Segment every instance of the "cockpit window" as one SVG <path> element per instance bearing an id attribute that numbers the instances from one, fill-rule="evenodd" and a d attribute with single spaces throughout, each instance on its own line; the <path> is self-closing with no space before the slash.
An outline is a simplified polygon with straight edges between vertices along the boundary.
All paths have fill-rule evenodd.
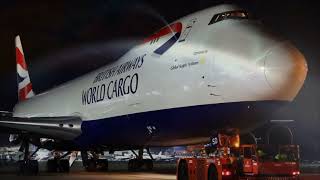
<path id="1" fill-rule="evenodd" d="M 249 15 L 248 17 L 248 12 L 241 10 L 237 11 L 229 11 L 217 14 L 216 13 L 210 21 L 208 25 L 210 25 L 214 23 L 228 19 L 248 19 Z"/>

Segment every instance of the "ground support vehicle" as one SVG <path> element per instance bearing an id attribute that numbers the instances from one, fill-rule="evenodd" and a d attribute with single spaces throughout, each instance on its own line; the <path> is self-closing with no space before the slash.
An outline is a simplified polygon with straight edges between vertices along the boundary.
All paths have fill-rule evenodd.
<path id="1" fill-rule="evenodd" d="M 203 146 L 203 149 L 199 153 L 192 157 L 184 158 L 179 158 L 177 166 L 177 180 L 220 180 L 263 179 L 281 180 L 298 179 L 300 174 L 299 167 L 299 145 L 264 145 L 250 144 L 240 145 L 240 138 L 238 131 L 234 130 L 229 130 L 218 133 L 217 137 L 213 137 L 210 144 Z"/>

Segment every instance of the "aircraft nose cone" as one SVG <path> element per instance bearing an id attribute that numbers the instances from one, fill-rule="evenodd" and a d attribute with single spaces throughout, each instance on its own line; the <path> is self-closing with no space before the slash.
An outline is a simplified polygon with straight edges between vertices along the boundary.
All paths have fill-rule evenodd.
<path id="1" fill-rule="evenodd" d="M 273 95 L 275 99 L 280 100 L 287 100 L 292 101 L 298 93 L 302 86 L 306 77 L 307 73 L 307 64 L 305 59 L 301 52 L 288 42 L 284 42 L 277 45 L 272 48 L 267 55 L 265 60 L 264 71 L 267 82 L 272 89 Z"/>

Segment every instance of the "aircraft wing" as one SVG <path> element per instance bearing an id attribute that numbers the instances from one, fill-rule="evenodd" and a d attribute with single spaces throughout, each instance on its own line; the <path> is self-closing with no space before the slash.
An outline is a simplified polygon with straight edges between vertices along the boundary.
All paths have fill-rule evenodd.
<path id="1" fill-rule="evenodd" d="M 27 133 L 33 135 L 37 135 L 44 138 L 57 138 L 63 140 L 70 140 L 80 135 L 81 131 L 81 126 L 82 120 L 78 117 L 74 116 L 54 117 L 17 117 L 13 116 L 11 112 L 4 111 L 0 111 L 0 132 L 15 134 Z M 19 102 L 24 101 L 30 98 L 35 95 L 32 88 L 32 85 L 25 60 L 24 53 L 22 47 L 21 41 L 19 36 L 16 36 L 15 40 L 16 52 L 17 77 L 18 83 L 18 96 Z"/>
<path id="2" fill-rule="evenodd" d="M 27 133 L 40 136 L 53 138 L 57 138 L 65 140 L 69 140 L 73 139 L 81 134 L 81 124 L 82 120 L 78 117 L 74 116 L 50 117 L 32 117 L 28 118 L 22 117 L 13 117 L 11 113 L 2 111 L 0 114 L 0 124 L 1 132 L 10 133 L 16 133 L 18 134 L 23 133 Z"/>

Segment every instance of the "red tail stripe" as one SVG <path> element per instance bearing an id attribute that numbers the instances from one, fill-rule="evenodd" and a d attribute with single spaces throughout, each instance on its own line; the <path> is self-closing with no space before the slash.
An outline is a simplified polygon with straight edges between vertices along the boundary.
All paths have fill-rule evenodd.
<path id="1" fill-rule="evenodd" d="M 19 64 L 23 69 L 27 70 L 27 67 L 25 61 L 24 56 L 20 50 L 18 50 L 20 49 L 16 47 L 16 58 L 17 64 Z"/>
<path id="2" fill-rule="evenodd" d="M 160 37 L 168 34 L 173 32 L 181 32 L 182 28 L 182 24 L 179 22 L 172 24 L 169 26 L 165 27 L 157 32 L 157 33 L 154 34 L 144 40 L 144 43 L 148 42 Z"/>
<path id="3" fill-rule="evenodd" d="M 32 90 L 32 84 L 30 83 L 26 85 L 26 86 L 19 90 L 19 98 L 20 102 L 22 100 L 28 99 L 27 98 L 28 93 Z"/>

